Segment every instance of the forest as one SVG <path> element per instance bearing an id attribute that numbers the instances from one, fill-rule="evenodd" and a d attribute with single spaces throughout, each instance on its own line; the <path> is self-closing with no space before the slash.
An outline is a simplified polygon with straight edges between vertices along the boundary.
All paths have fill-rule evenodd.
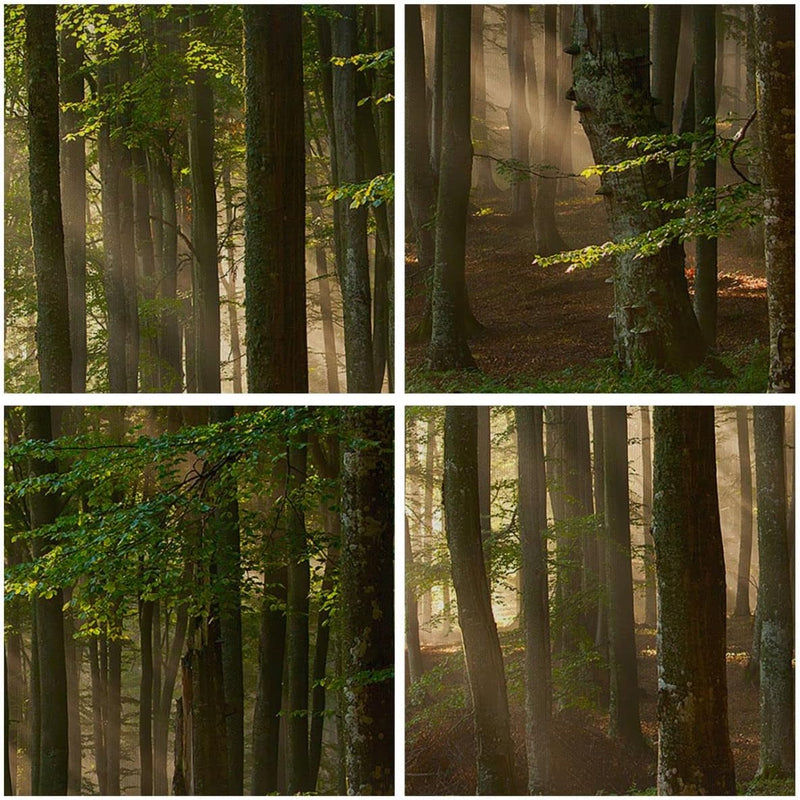
<path id="1" fill-rule="evenodd" d="M 409 389 L 416 391 L 541 392 L 794 392 L 795 221 L 795 82 L 794 5 L 405 5 L 406 219 L 406 362 Z"/>
<path id="2" fill-rule="evenodd" d="M 387 407 L 42 407 L 5 408 L 5 795 L 264 795 L 271 794 L 392 795 L 394 775 L 393 529 L 394 411 Z"/>
<path id="3" fill-rule="evenodd" d="M 379 392 L 393 385 L 393 146 L 394 11 L 392 6 L 140 5 L 4 5 L 5 129 L 5 390 L 13 392 Z"/>
<path id="4" fill-rule="evenodd" d="M 406 417 L 405 555 L 406 653 L 406 791 L 408 795 L 533 794 L 794 795 L 794 467 L 795 411 L 793 407 L 585 406 L 534 407 L 408 407 Z"/>

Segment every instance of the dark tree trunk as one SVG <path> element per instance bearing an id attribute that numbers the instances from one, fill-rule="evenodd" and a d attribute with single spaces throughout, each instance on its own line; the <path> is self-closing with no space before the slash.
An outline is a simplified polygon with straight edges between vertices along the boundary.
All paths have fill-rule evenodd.
<path id="1" fill-rule="evenodd" d="M 4 751 L 4 796 L 10 796 L 14 795 L 14 788 L 11 771 L 10 748 L 10 723 L 8 679 L 8 662 L 4 651 L 4 740 L 5 744 Z"/>
<path id="2" fill-rule="evenodd" d="M 407 576 L 405 592 L 406 614 L 406 645 L 408 676 L 409 683 L 413 684 L 418 681 L 424 671 L 423 667 L 420 638 L 418 610 L 418 605 L 415 590 Z M 407 516 L 405 522 L 405 536 L 406 572 L 408 576 L 414 569 L 414 556 Z"/>
<path id="3" fill-rule="evenodd" d="M 39 708 L 38 719 L 38 731 L 33 731 L 39 742 L 34 754 L 38 757 L 32 793 L 47 796 L 67 794 L 69 762 L 68 758 L 69 742 L 66 665 L 64 639 L 63 594 L 61 589 L 57 589 L 51 598 L 38 597 L 34 598 L 35 632 L 31 646 L 36 648 L 36 683 L 32 683 L 32 690 L 37 696 Z M 55 522 L 59 513 L 59 498 L 57 494 L 40 492 L 31 496 L 29 503 L 30 526 L 32 531 Z M 33 406 L 26 409 L 26 435 L 29 440 L 47 442 L 52 439 L 51 411 L 49 406 Z M 31 478 L 49 475 L 54 469 L 52 462 L 31 458 L 29 469 Z M 40 535 L 33 542 L 33 558 L 44 557 L 50 548 L 50 542 Z M 30 13 L 31 6 L 25 12 Z"/>
<path id="4" fill-rule="evenodd" d="M 81 393 L 86 391 L 87 348 L 86 323 L 86 175 L 85 140 L 81 135 L 69 142 L 66 134 L 75 133 L 81 126 L 80 112 L 67 107 L 61 114 L 61 142 L 60 147 L 61 187 L 64 236 L 64 246 L 69 304 L 70 345 L 72 356 L 72 370 L 71 379 L 72 391 Z M 83 56 L 74 38 L 62 29 L 60 33 L 60 99 L 63 104 L 81 103 L 84 99 Z"/>
<path id="5" fill-rule="evenodd" d="M 342 535 L 340 580 L 342 645 L 344 658 L 345 750 L 348 794 L 393 794 L 394 765 L 393 594 L 393 464 L 394 418 L 392 409 L 377 407 L 348 408 L 343 419 L 351 437 L 343 453 L 341 477 L 341 513 Z M 368 683 L 362 679 L 366 672 L 373 676 Z"/>
<path id="6" fill-rule="evenodd" d="M 750 574 L 753 538 L 753 491 L 748 422 L 748 411 L 746 407 L 737 407 L 736 412 L 738 447 L 740 474 L 740 535 L 737 574 L 737 583 L 734 616 L 741 617 L 750 616 Z"/>
<path id="7" fill-rule="evenodd" d="M 41 391 L 45 393 L 71 392 L 72 357 L 70 344 L 69 297 L 60 187 L 59 154 L 59 96 L 56 30 L 56 6 L 25 6 L 26 48 L 27 52 L 29 184 L 31 203 L 31 218 L 37 301 L 36 344 Z"/>
<path id="8" fill-rule="evenodd" d="M 477 416 L 475 407 L 447 407 L 445 411 L 445 441 L 443 497 L 446 532 L 457 602 L 473 710 L 477 760 L 477 793 L 492 795 L 513 794 L 513 748 L 510 735 L 509 714 L 502 654 L 492 611 L 480 536 L 477 475 Z"/>
<path id="9" fill-rule="evenodd" d="M 101 669 L 101 658 L 100 649 L 105 649 L 105 641 L 104 637 L 91 638 L 89 644 L 89 661 L 90 665 L 93 734 L 95 770 L 97 776 L 99 793 L 107 795 L 107 774 L 105 748 L 105 722 L 104 675 Z"/>
<path id="10" fill-rule="evenodd" d="M 308 388 L 305 256 L 305 174 L 301 14 L 300 6 L 257 6 L 243 7 L 245 27 L 247 184 L 245 226 L 245 265 L 248 389 L 252 392 L 306 392 Z"/>
<path id="11" fill-rule="evenodd" d="M 108 793 L 112 795 L 121 795 L 121 708 L 122 697 L 121 680 L 121 640 L 116 637 L 121 636 L 121 630 L 114 630 L 113 636 L 109 636 L 107 643 L 107 652 L 108 656 L 106 678 L 106 704 L 105 729 L 106 773 Z"/>
<path id="12" fill-rule="evenodd" d="M 653 530 L 656 552 L 658 591 L 658 651 L 659 679 L 658 704 L 659 736 L 658 786 L 659 794 L 736 794 L 736 786 L 728 730 L 725 646 L 726 608 L 725 568 L 717 494 L 713 407 L 656 407 L 654 413 L 655 452 Z"/>
<path id="13" fill-rule="evenodd" d="M 760 742 L 758 775 L 765 777 L 789 777 L 794 775 L 794 671 L 792 666 L 794 650 L 792 592 L 786 510 L 786 486 L 784 464 L 784 438 L 785 434 L 784 411 L 783 407 L 754 407 L 754 428 L 758 514 L 759 569 L 760 573 L 759 606 L 761 621 L 760 644 Z"/>
<path id="14" fill-rule="evenodd" d="M 704 137 L 713 137 L 716 132 L 715 116 L 716 112 L 715 91 L 715 29 L 716 7 L 712 5 L 697 4 L 693 6 L 694 74 L 695 79 L 694 92 L 695 133 Z M 712 348 L 716 345 L 717 301 L 717 239 L 701 236 L 696 239 L 696 267 L 694 307 L 698 323 L 708 346 Z M 697 164 L 695 174 L 695 195 L 716 190 L 716 157 L 711 157 Z M 697 203 L 701 211 L 711 214 L 717 209 L 714 197 Z"/>
<path id="15" fill-rule="evenodd" d="M 770 367 L 769 392 L 794 392 L 795 286 L 794 240 L 795 232 L 795 158 L 794 137 L 794 10 L 794 6 L 758 5 L 755 10 L 756 75 L 760 141 L 762 150 L 761 178 L 765 199 L 764 237 L 770 329 Z"/>
<path id="16" fill-rule="evenodd" d="M 546 531 L 547 525 L 542 408 L 516 408 L 518 456 L 520 534 L 522 564 L 521 586 L 525 643 L 526 726 L 526 744 L 528 767 L 528 793 L 533 794 L 547 794 L 551 787 L 551 748 L 552 682 L 551 671 Z"/>
<path id="17" fill-rule="evenodd" d="M 467 345 L 467 321 L 469 312 L 464 274 L 465 267 L 466 227 L 471 175 L 470 102 L 470 6 L 453 5 L 442 8 L 444 33 L 442 58 L 443 82 L 443 125 L 449 134 L 442 141 L 436 215 L 435 258 L 432 298 L 432 333 L 427 359 L 428 368 L 439 371 L 474 367 L 475 363 Z"/>
<path id="18" fill-rule="evenodd" d="M 649 25 L 647 9 L 618 6 L 578 6 L 575 17 L 573 46 L 581 51 L 574 63 L 574 89 L 583 124 L 597 164 L 617 164 L 636 155 L 623 141 L 631 137 L 658 133 L 661 127 L 653 112 L 649 90 Z M 644 365 L 682 374 L 696 367 L 705 357 L 705 347 L 691 305 L 685 276 L 682 244 L 673 243 L 652 256 L 641 257 L 633 251 L 617 256 L 614 271 L 614 308 L 615 348 L 618 359 L 625 370 Z M 652 229 L 667 221 L 663 211 L 642 208 L 645 201 L 663 196 L 670 177 L 667 164 L 651 164 L 643 168 L 602 175 L 600 191 L 605 198 L 615 242 Z"/>
<path id="19" fill-rule="evenodd" d="M 527 226 L 531 224 L 532 214 L 531 183 L 526 170 L 530 162 L 529 147 L 531 120 L 527 104 L 526 75 L 524 54 L 526 38 L 530 37 L 530 14 L 528 5 L 509 5 L 505 6 L 507 25 L 507 52 L 510 88 L 510 103 L 508 111 L 508 117 L 511 140 L 511 157 L 515 162 L 519 162 L 520 170 L 514 175 L 511 186 L 512 196 L 511 217 L 516 224 Z M 552 10 L 555 14 L 555 6 L 551 6 Z"/>
<path id="20" fill-rule="evenodd" d="M 367 241 L 367 210 L 365 206 L 351 208 L 351 198 L 343 198 L 334 202 L 340 207 L 339 217 L 343 229 L 342 240 L 343 262 L 337 264 L 343 299 L 347 392 L 375 392 L 369 265 Z M 357 101 L 355 64 L 347 63 L 342 66 L 333 66 L 333 115 L 339 184 L 355 184 L 362 180 L 361 160 L 356 125 Z M 332 22 L 332 49 L 334 57 L 348 59 L 358 52 L 356 6 L 347 5 L 339 7 L 340 17 Z"/>
<path id="21" fill-rule="evenodd" d="M 639 709 L 639 692 L 636 643 L 634 629 L 633 581 L 631 571 L 631 547 L 629 517 L 627 414 L 625 406 L 609 406 L 603 408 L 604 491 L 605 523 L 608 541 L 607 585 L 609 593 L 609 655 L 610 677 L 609 730 L 612 736 L 620 737 L 629 747 L 637 747 L 642 743 Z"/>
<path id="22" fill-rule="evenodd" d="M 677 5 L 669 5 L 653 4 L 652 9 L 652 34 L 651 49 L 652 71 L 652 91 L 654 99 L 658 101 L 655 107 L 655 114 L 666 133 L 672 133 L 673 129 L 676 74 L 681 25 L 681 7 Z"/>
<path id="23" fill-rule="evenodd" d="M 214 98 L 209 73 L 204 69 L 197 69 L 193 75 L 193 82 L 190 87 L 189 148 L 192 199 L 193 307 L 195 327 L 196 391 L 203 393 L 220 393 L 220 326 L 219 319 L 220 305 L 217 242 L 217 211 L 214 166 Z M 191 24 L 198 36 L 202 36 L 202 31 L 213 24 L 208 6 L 192 6 Z M 259 391 L 258 387 L 250 387 L 251 391 Z"/>

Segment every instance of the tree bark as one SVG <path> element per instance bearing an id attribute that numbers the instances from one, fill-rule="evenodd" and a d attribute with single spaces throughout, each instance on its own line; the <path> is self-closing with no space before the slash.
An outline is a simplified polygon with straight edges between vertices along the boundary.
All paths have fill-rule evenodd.
<path id="1" fill-rule="evenodd" d="M 405 592 L 406 614 L 406 645 L 408 676 L 409 683 L 413 685 L 418 681 L 423 672 L 423 666 L 421 649 L 417 600 L 415 590 L 408 576 L 414 572 L 414 556 L 407 516 L 405 522 L 405 537 L 406 571 L 407 575 Z"/>
<path id="2" fill-rule="evenodd" d="M 445 411 L 445 441 L 443 498 L 446 532 L 467 669 L 467 674 L 472 701 L 477 763 L 477 793 L 493 795 L 513 794 L 513 749 L 510 735 L 509 714 L 502 654 L 493 616 L 481 543 L 477 483 L 477 415 L 475 407 L 447 407 Z"/>
<path id="3" fill-rule="evenodd" d="M 652 438 L 651 431 L 650 410 L 648 406 L 641 406 L 640 411 L 641 431 L 642 477 L 642 511 L 645 551 L 643 563 L 645 579 L 645 625 L 650 628 L 655 628 L 657 624 L 656 584 L 652 530 L 652 511 L 653 497 L 652 474 Z"/>
<path id="4" fill-rule="evenodd" d="M 760 139 L 762 151 L 761 177 L 765 201 L 764 237 L 770 328 L 770 367 L 769 392 L 794 392 L 795 286 L 794 247 L 795 225 L 795 190 L 793 177 L 795 168 L 794 111 L 794 9 L 790 6 L 756 5 L 755 12 L 756 79 L 758 85 L 757 100 Z"/>
<path id="5" fill-rule="evenodd" d="M 740 535 L 737 571 L 737 583 L 734 616 L 750 617 L 750 576 L 753 536 L 753 491 L 748 422 L 748 411 L 746 407 L 737 407 L 736 412 L 738 447 L 740 474 Z"/>
<path id="6" fill-rule="evenodd" d="M 521 171 L 513 175 L 511 188 L 512 196 L 511 215 L 512 221 L 517 224 L 527 226 L 531 224 L 532 214 L 531 182 L 525 171 L 530 162 L 529 147 L 531 120 L 527 104 L 526 75 L 524 54 L 526 38 L 530 36 L 530 14 L 528 5 L 508 5 L 505 7 L 507 24 L 507 52 L 510 88 L 510 101 L 508 116 L 511 139 L 511 158 L 520 165 Z M 551 6 L 552 10 L 555 15 L 555 7 Z"/>
<path id="7" fill-rule="evenodd" d="M 726 602 L 725 569 L 717 494 L 713 407 L 656 407 L 654 413 L 655 452 L 653 530 L 656 552 L 658 591 L 658 654 L 659 676 L 658 705 L 659 735 L 658 794 L 735 794 L 736 786 L 728 730 L 725 646 Z"/>
<path id="8" fill-rule="evenodd" d="M 59 153 L 59 96 L 55 6 L 25 6 L 25 21 L 28 82 L 28 140 L 32 238 L 37 300 L 36 345 L 41 391 L 45 393 L 71 392 L 72 359 L 70 342 L 69 297 L 60 188 Z"/>
<path id="9" fill-rule="evenodd" d="M 659 102 L 655 107 L 655 114 L 666 133 L 673 133 L 675 87 L 681 24 L 681 6 L 654 4 L 652 8 L 652 25 L 653 31 L 651 43 L 652 77 L 652 89 L 654 98 Z"/>
<path id="10" fill-rule="evenodd" d="M 494 181 L 491 162 L 487 156 L 491 153 L 486 115 L 487 98 L 486 89 L 486 75 L 484 53 L 484 4 L 472 5 L 471 21 L 472 119 L 472 138 L 475 151 L 473 156 L 477 195 L 484 196 L 496 194 L 497 188 Z"/>
<path id="11" fill-rule="evenodd" d="M 613 165 L 636 156 L 624 141 L 631 137 L 658 133 L 661 127 L 653 112 L 649 90 L 649 26 L 647 9 L 616 6 L 579 6 L 576 12 L 573 45 L 581 51 L 574 63 L 574 89 L 583 124 L 597 164 Z M 623 368 L 654 367 L 682 375 L 703 362 L 705 347 L 691 305 L 685 276 L 682 244 L 672 243 L 650 257 L 631 252 L 616 256 L 614 270 L 614 331 L 616 356 Z M 665 196 L 664 189 L 671 181 L 667 164 L 650 164 L 641 169 L 602 175 L 600 190 L 605 199 L 615 242 L 660 226 L 667 219 L 661 210 L 643 208 L 644 201 Z"/>
<path id="12" fill-rule="evenodd" d="M 765 777 L 788 777 L 794 775 L 794 679 L 792 662 L 794 645 L 793 626 L 793 595 L 789 565 L 786 506 L 786 488 L 784 465 L 784 409 L 780 407 L 755 407 L 754 412 L 760 585 L 758 602 L 761 616 L 760 649 L 760 738 L 758 775 Z"/>
<path id="13" fill-rule="evenodd" d="M 300 6 L 248 6 L 243 9 L 245 23 L 247 188 L 245 224 L 245 267 L 248 387 L 251 392 L 308 392 L 305 254 L 305 174 L 301 14 Z"/>
<path id="14" fill-rule="evenodd" d="M 521 589 L 525 637 L 526 745 L 528 765 L 528 794 L 547 794 L 551 789 L 551 746 L 552 680 L 551 671 L 546 528 L 547 524 L 543 429 L 543 413 L 541 408 L 517 407 L 516 412 L 518 448 L 519 507 L 521 554 Z"/>

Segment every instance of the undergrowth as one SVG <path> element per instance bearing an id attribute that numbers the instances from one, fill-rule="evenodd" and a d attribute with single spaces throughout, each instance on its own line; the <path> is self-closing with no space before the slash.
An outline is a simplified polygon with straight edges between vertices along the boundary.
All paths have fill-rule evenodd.
<path id="1" fill-rule="evenodd" d="M 598 359 L 588 366 L 577 369 L 569 367 L 557 373 L 540 376 L 522 374 L 501 378 L 489 376 L 477 370 L 466 370 L 437 373 L 420 367 L 408 371 L 407 391 L 423 393 L 621 393 L 761 393 L 766 391 L 768 376 L 768 348 L 765 344 L 756 341 L 740 350 L 720 355 L 719 360 L 731 374 L 720 378 L 704 365 L 684 377 L 670 374 L 656 369 L 644 369 L 621 373 L 614 358 Z"/>

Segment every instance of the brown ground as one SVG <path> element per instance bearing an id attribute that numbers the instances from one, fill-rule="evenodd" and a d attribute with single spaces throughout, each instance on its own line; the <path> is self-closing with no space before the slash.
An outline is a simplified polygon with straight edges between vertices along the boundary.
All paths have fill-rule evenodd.
<path id="1" fill-rule="evenodd" d="M 656 755 L 656 694 L 657 680 L 654 631 L 640 631 L 637 635 L 641 719 L 643 732 L 651 747 L 635 754 L 607 736 L 608 714 L 592 709 L 570 709 L 555 715 L 553 737 L 553 795 L 579 795 L 639 793 L 655 787 Z M 420 709 L 407 703 L 406 793 L 410 795 L 469 795 L 475 793 L 474 745 L 471 718 L 463 708 L 436 708 L 434 722 L 413 719 Z M 731 619 L 728 625 L 728 662 L 727 675 L 730 737 L 735 763 L 737 783 L 741 786 L 754 778 L 758 760 L 758 691 L 744 676 L 752 639 L 752 619 Z M 524 743 L 524 701 L 516 690 L 509 688 L 517 777 L 520 786 L 524 787 L 526 773 Z M 451 648 L 425 648 L 424 658 L 427 670 L 441 663 Z M 450 684 L 464 681 L 463 670 L 447 676 Z"/>
<path id="2" fill-rule="evenodd" d="M 469 344 L 480 369 L 489 377 L 498 379 L 521 375 L 537 377 L 571 368 L 583 368 L 596 359 L 612 356 L 612 325 L 608 318 L 612 305 L 612 286 L 604 281 L 611 275 L 609 263 L 567 273 L 563 264 L 543 269 L 532 265 L 536 249 L 531 232 L 510 227 L 500 201 L 496 206 L 498 213 L 482 216 L 472 215 L 469 221 L 466 265 L 468 289 L 474 314 L 488 330 Z M 718 345 L 720 352 L 736 351 L 758 339 L 768 341 L 766 294 L 763 263 L 744 254 L 740 241 L 720 240 L 719 266 L 720 274 Z M 602 199 L 591 194 L 558 204 L 558 227 L 570 249 L 606 241 L 609 237 Z M 407 331 L 413 331 L 422 313 L 425 289 L 412 251 L 406 261 Z M 418 367 L 424 359 L 425 346 L 417 344 L 407 345 L 407 369 Z"/>

